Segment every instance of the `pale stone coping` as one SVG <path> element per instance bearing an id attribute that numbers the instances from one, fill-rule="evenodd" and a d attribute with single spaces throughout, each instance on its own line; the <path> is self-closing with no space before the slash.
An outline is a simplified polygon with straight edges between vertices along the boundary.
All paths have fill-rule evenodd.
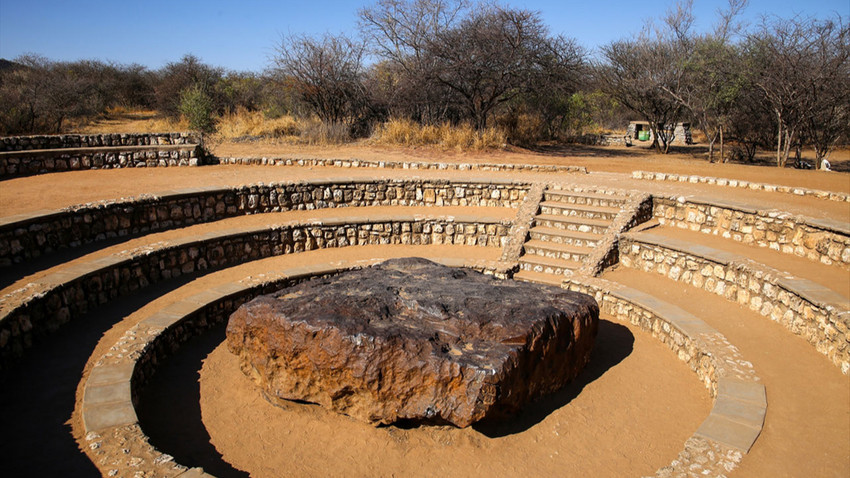
<path id="1" fill-rule="evenodd" d="M 639 326 L 666 344 L 697 373 L 715 400 L 710 414 L 685 444 L 685 449 L 672 464 L 657 471 L 656 476 L 696 476 L 722 476 L 735 468 L 760 435 L 764 422 L 767 406 L 766 392 L 750 362 L 743 359 L 737 349 L 720 333 L 697 317 L 682 309 L 643 292 L 606 280 L 594 278 L 566 279 L 561 287 L 594 295 L 601 308 L 617 318 Z"/>
<path id="2" fill-rule="evenodd" d="M 836 331 L 833 341 L 839 352 L 821 346 L 816 337 L 804 335 L 806 327 L 791 327 L 796 321 L 779 320 L 771 315 L 770 311 L 766 314 L 758 308 L 753 310 L 781 323 L 792 332 L 803 337 L 820 353 L 825 355 L 846 375 L 850 374 L 850 367 L 841 351 L 850 348 L 850 299 L 828 288 L 807 279 L 802 279 L 740 255 L 683 240 L 663 236 L 644 231 L 637 233 L 627 233 L 623 235 L 623 247 L 631 247 L 630 243 L 645 244 L 678 252 L 686 256 L 696 257 L 723 267 L 752 274 L 764 282 L 773 284 L 783 290 L 788 294 L 812 305 L 824 314 L 820 319 L 813 313 L 810 317 L 803 313 L 794 313 L 802 320 L 817 329 L 824 330 L 831 327 Z M 714 293 L 734 302 L 740 302 L 738 297 L 711 290 Z M 639 267 L 630 260 L 622 260 L 626 267 Z M 625 251 L 626 254 L 640 252 L 636 250 Z M 677 281 L 679 277 L 669 276 Z M 659 273 L 654 268 L 651 272 Z"/>
<path id="3" fill-rule="evenodd" d="M 151 349 L 150 344 L 164 331 L 177 325 L 188 316 L 227 298 L 274 283 L 301 279 L 374 263 L 383 260 L 377 258 L 355 264 L 326 264 L 297 267 L 212 288 L 193 295 L 151 314 L 125 333 L 112 349 L 121 353 L 107 353 L 96 363 L 84 385 L 82 412 L 86 435 L 90 442 L 100 440 L 92 450 L 101 449 L 104 437 L 115 436 L 117 429 L 137 430 L 141 432 L 146 462 L 162 464 L 171 473 L 179 465 L 172 463 L 169 457 L 148 444 L 139 425 L 133 402 L 133 376 L 136 364 Z M 765 392 L 748 363 L 743 360 L 718 332 L 687 312 L 638 291 L 615 285 L 607 288 L 616 297 L 649 311 L 666 324 L 678 330 L 707 351 L 701 351 L 713 364 L 705 369 L 710 391 L 715 397 L 715 404 L 710 414 L 686 445 L 686 449 L 674 464 L 674 468 L 682 466 L 681 456 L 693 456 L 692 443 L 708 443 L 714 454 L 704 458 L 709 462 L 683 463 L 692 471 L 695 464 L 704 469 L 730 471 L 750 448 L 760 433 L 767 405 Z M 469 262 L 455 258 L 451 260 L 432 259 L 453 267 L 468 266 L 493 270 L 498 267 L 493 263 Z M 199 467 L 188 470 L 181 466 L 181 477 L 195 476 L 186 473 L 204 473 Z M 604 292 L 599 287 L 608 281 L 593 279 L 597 297 Z M 652 324 L 648 329 L 655 334 L 663 325 Z M 127 457 L 117 456 L 118 460 L 100 459 L 102 463 L 120 461 Z M 661 477 L 671 467 L 664 467 L 657 473 Z M 105 475 L 108 471 L 96 460 L 98 466 Z M 679 351 L 679 358 L 687 361 Z M 116 447 L 105 447 L 114 451 Z"/>
<path id="4" fill-rule="evenodd" d="M 587 169 L 582 166 L 560 165 L 546 165 L 519 163 L 486 163 L 468 162 L 464 163 L 452 162 L 389 160 L 376 160 L 352 158 L 295 158 L 273 157 L 224 157 L 216 159 L 222 164 L 285 166 L 329 166 L 347 168 L 376 168 L 422 170 L 455 170 L 468 171 L 472 170 L 493 171 L 525 171 L 566 172 L 588 174 Z"/>
<path id="5" fill-rule="evenodd" d="M 376 214 L 357 214 L 357 208 L 347 208 L 338 216 L 324 217 L 320 219 L 299 219 L 258 226 L 254 225 L 215 230 L 200 234 L 183 236 L 166 241 L 157 242 L 153 248 L 143 246 L 122 254 L 115 254 L 80 263 L 73 264 L 44 277 L 39 282 L 52 287 L 57 287 L 72 281 L 78 280 L 104 269 L 130 262 L 140 256 L 147 256 L 156 251 L 177 248 L 184 248 L 212 240 L 219 240 L 231 237 L 242 236 L 284 229 L 288 227 L 337 226 L 363 224 L 382 224 L 388 222 L 413 222 L 442 221 L 459 224 L 495 224 L 511 227 L 513 219 L 495 216 L 479 215 L 473 213 L 448 215 L 437 212 L 412 214 L 404 212 Z M 41 297 L 45 292 L 41 292 L 32 297 Z M 7 317 L 8 313 L 0 317 L 0 322 Z"/>
<path id="6" fill-rule="evenodd" d="M 185 140 L 200 139 L 201 136 L 196 132 L 187 131 L 152 132 L 136 131 L 134 132 L 108 133 L 78 133 L 56 134 L 44 134 L 24 135 L 4 136 L 0 137 L 0 147 L 11 147 L 12 143 L 19 143 L 25 141 L 29 143 L 51 140 L 66 140 L 75 139 L 81 142 L 86 139 L 86 143 L 97 140 L 104 141 L 129 140 L 135 138 L 144 138 L 150 141 L 179 140 Z"/>
<path id="7" fill-rule="evenodd" d="M 699 183 L 745 189 L 792 194 L 800 196 L 810 196 L 822 199 L 844 202 L 850 202 L 850 194 L 846 193 L 811 189 L 802 187 L 787 186 L 732 179 L 693 175 L 643 171 L 639 170 L 632 172 L 633 179 L 691 183 L 695 184 Z"/>
<path id="8" fill-rule="evenodd" d="M 99 201 L 71 206 L 56 210 L 41 210 L 0 219 L 0 267 L 5 267 L 68 248 L 73 248 L 111 238 L 132 236 L 249 214 L 318 208 L 346 208 L 375 205 L 392 206 L 483 206 L 516 209 L 533 183 L 515 179 L 490 180 L 472 176 L 464 178 L 354 178 L 347 175 L 315 181 L 302 180 L 227 186 L 203 186 L 170 190 L 124 198 Z M 332 190 L 333 199 L 327 198 L 328 190 Z M 316 198 L 316 191 L 323 193 L 321 198 Z"/>
<path id="9" fill-rule="evenodd" d="M 146 462 L 161 465 L 164 474 L 171 475 L 179 467 L 177 476 L 184 478 L 199 476 L 212 477 L 200 468 L 188 469 L 172 462 L 171 457 L 162 453 L 149 444 L 141 429 L 135 412 L 134 395 L 134 379 L 137 363 L 152 350 L 151 344 L 165 331 L 176 326 L 189 316 L 233 296 L 258 292 L 265 286 L 283 283 L 370 265 L 384 260 L 379 257 L 366 261 L 346 261 L 293 267 L 257 277 L 249 277 L 238 282 L 219 285 L 173 303 L 146 317 L 122 336 L 111 349 L 124 353 L 108 353 L 101 357 L 92 369 L 84 385 L 81 413 L 87 441 L 98 444 L 88 448 L 93 451 L 105 448 L 107 453 L 112 452 L 117 456 L 99 456 L 93 460 L 105 477 L 114 467 L 113 463 L 127 460 L 120 446 L 103 447 L 103 441 L 120 434 L 122 430 L 138 431 L 143 436 L 137 437 L 144 445 L 141 458 Z M 493 271 L 502 267 L 498 262 L 470 260 L 459 258 L 436 258 L 429 259 L 451 267 L 465 267 Z"/>
<path id="10" fill-rule="evenodd" d="M 509 241 L 503 250 L 502 261 L 513 262 L 518 261 L 522 252 L 531 224 L 539 208 L 539 206 L 544 196 L 545 185 L 541 183 L 535 183 L 526 195 L 525 199 L 518 209 L 515 220 L 509 233 Z"/>
<path id="11" fill-rule="evenodd" d="M 28 156 L 41 156 L 60 157 L 64 155 L 106 153 L 114 152 L 118 153 L 123 152 L 129 152 L 159 150 L 171 151 L 174 150 L 193 150 L 201 145 L 190 142 L 185 144 L 162 144 L 140 145 L 114 146 L 97 146 L 45 149 L 37 149 L 6 151 L 0 151 L 0 159 Z"/>
<path id="12" fill-rule="evenodd" d="M 668 225 L 723 237 L 747 244 L 752 244 L 795 255 L 828 265 L 837 264 L 845 268 L 850 267 L 850 223 L 824 219 L 817 219 L 776 210 L 760 210 L 732 201 L 698 197 L 656 195 L 653 199 L 653 214 L 662 225 Z"/>

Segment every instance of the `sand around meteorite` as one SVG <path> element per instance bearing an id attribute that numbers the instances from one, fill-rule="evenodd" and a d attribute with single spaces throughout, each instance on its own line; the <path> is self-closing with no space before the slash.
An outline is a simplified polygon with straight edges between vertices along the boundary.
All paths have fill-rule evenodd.
<path id="1" fill-rule="evenodd" d="M 553 287 L 498 280 L 477 272 L 439 265 L 421 258 L 397 259 L 328 278 L 311 280 L 243 304 L 231 317 L 227 329 L 228 349 L 239 357 L 241 368 L 274 403 L 289 400 L 309 401 L 373 424 L 388 424 L 401 421 L 467 426 L 484 418 L 499 418 L 513 414 L 531 400 L 559 389 L 578 374 L 589 360 L 598 327 L 598 305 L 592 297 Z"/>

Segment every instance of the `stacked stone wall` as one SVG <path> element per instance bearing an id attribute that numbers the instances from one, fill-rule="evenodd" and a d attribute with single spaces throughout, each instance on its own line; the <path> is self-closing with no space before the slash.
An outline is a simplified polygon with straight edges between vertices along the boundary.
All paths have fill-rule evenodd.
<path id="1" fill-rule="evenodd" d="M 169 145 L 194 145 L 202 143 L 199 134 L 182 132 L 180 133 L 130 133 L 45 135 L 0 137 L 0 152 L 35 150 L 104 147 L 132 146 Z"/>
<path id="2" fill-rule="evenodd" d="M 620 238 L 620 260 L 623 266 L 663 275 L 674 281 L 682 282 L 715 294 L 742 305 L 780 324 L 808 341 L 821 353 L 825 355 L 846 374 L 850 374 L 850 313 L 847 308 L 847 301 L 835 295 L 836 301 L 818 299 L 817 294 L 830 296 L 829 291 L 819 291 L 810 283 L 807 295 L 803 289 L 808 281 L 788 278 L 784 273 L 743 258 L 729 260 L 715 259 L 644 241 L 637 237 L 626 235 Z"/>
<path id="3" fill-rule="evenodd" d="M 327 277 L 347 269 L 351 266 L 324 264 L 305 266 L 247 278 L 235 283 L 224 284 L 185 298 L 153 313 L 129 330 L 97 361 L 85 383 L 82 407 L 82 415 L 88 446 L 85 450 L 104 476 L 119 475 L 122 471 L 136 469 L 142 460 L 151 468 L 156 476 L 212 477 L 198 468 L 190 469 L 174 461 L 172 457 L 152 447 L 138 422 L 135 411 L 141 393 L 146 383 L 168 356 L 172 355 L 188 340 L 207 331 L 211 327 L 224 322 L 237 307 L 260 294 L 268 294 L 313 277 Z M 459 259 L 436 259 L 436 261 L 454 267 L 466 267 L 492 274 L 494 263 Z"/>
<path id="4" fill-rule="evenodd" d="M 692 199 L 654 197 L 654 217 L 662 224 L 719 236 L 747 244 L 759 246 L 802 257 L 828 265 L 835 264 L 850 269 L 850 228 L 847 223 L 807 218 L 777 211 L 757 211 L 742 205 L 717 203 Z"/>
<path id="5" fill-rule="evenodd" d="M 0 180 L 45 173 L 94 169 L 106 169 L 140 167 L 194 166 L 200 165 L 203 154 L 198 136 L 187 133 L 164 133 L 160 134 L 113 134 L 10 137 L 0 138 Z"/>
<path id="6" fill-rule="evenodd" d="M 520 163 L 485 163 L 473 162 L 467 163 L 454 161 L 450 162 L 430 161 L 393 161 L 358 159 L 313 158 L 225 157 L 212 160 L 222 164 L 278 166 L 321 167 L 362 168 L 429 170 L 494 171 L 505 172 L 517 171 L 526 172 L 551 172 L 588 173 L 584 166 L 559 165 L 544 165 Z"/>
<path id="7" fill-rule="evenodd" d="M 218 235 L 212 234 L 200 238 L 161 244 L 156 248 L 146 247 L 72 267 L 42 280 L 42 285 L 34 284 L 0 298 L 0 370 L 10 360 L 23 354 L 38 336 L 55 331 L 66 322 L 86 314 L 91 309 L 154 283 L 192 273 L 223 268 L 262 258 L 317 249 L 355 245 L 400 244 L 418 245 L 449 244 L 488 247 L 504 247 L 511 223 L 484 219 L 449 217 L 415 218 L 409 215 L 400 214 L 392 218 L 349 223 L 343 219 L 317 224 L 278 225 L 265 229 L 251 229 Z"/>
<path id="8" fill-rule="evenodd" d="M 0 219 L 0 266 L 18 263 L 38 257 L 43 254 L 108 238 L 131 236 L 248 214 L 340 207 L 385 206 L 480 206 L 518 208 L 531 184 L 510 181 L 481 183 L 415 180 L 409 181 L 385 180 L 365 182 L 316 182 L 241 186 L 236 188 L 198 188 L 114 201 L 87 204 L 54 212 L 19 215 Z"/>

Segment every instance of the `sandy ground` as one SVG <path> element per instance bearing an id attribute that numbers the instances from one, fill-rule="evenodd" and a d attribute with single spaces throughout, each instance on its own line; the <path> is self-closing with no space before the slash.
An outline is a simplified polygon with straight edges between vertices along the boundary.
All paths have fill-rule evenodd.
<path id="1" fill-rule="evenodd" d="M 87 254 L 73 255 L 73 251 L 67 251 L 61 263 L 50 267 L 43 267 L 46 261 L 38 261 L 40 267 L 21 277 L 23 271 L 30 272 L 27 264 L 16 267 L 17 271 L 8 271 L 0 270 L 0 277 L 10 284 L 0 288 L 0 297 L 4 296 L 39 281 L 49 274 L 57 272 L 70 265 L 92 261 L 99 258 L 119 255 L 127 256 L 161 246 L 171 240 L 182 238 L 199 236 L 211 232 L 245 228 L 263 228 L 290 223 L 302 223 L 350 214 L 362 217 L 390 214 L 414 214 L 426 216 L 444 215 L 448 216 L 471 215 L 512 220 L 516 211 L 508 208 L 482 207 L 478 208 L 466 207 L 377 207 L 357 208 L 355 212 L 346 211 L 340 208 L 332 208 L 309 211 L 293 211 L 242 216 L 224 219 L 216 222 L 200 224 L 154 233 L 120 242 L 116 244 L 99 248 Z"/>
<path id="2" fill-rule="evenodd" d="M 228 143 L 214 145 L 213 154 L 222 157 L 289 157 L 312 158 L 366 158 L 384 160 L 447 161 L 495 163 L 557 164 L 583 166 L 593 171 L 629 173 L 635 170 L 660 171 L 679 174 L 690 174 L 748 180 L 754 180 L 757 176 L 760 181 L 775 184 L 827 189 L 833 191 L 850 189 L 850 177 L 832 172 L 801 170 L 762 165 L 708 163 L 706 155 L 702 155 L 703 147 L 680 148 L 683 152 L 660 155 L 644 147 L 606 147 L 572 146 L 542 147 L 535 151 L 515 148 L 511 151 L 467 152 L 444 151 L 432 148 L 399 148 L 375 146 L 366 143 L 338 146 L 312 146 L 284 144 Z M 850 148 L 834 152 L 830 160 L 838 168 L 850 167 Z"/>
<path id="3" fill-rule="evenodd" d="M 840 267 L 827 265 L 812 261 L 806 258 L 782 253 L 768 248 L 756 247 L 710 235 L 684 229 L 672 227 L 655 227 L 646 231 L 650 233 L 706 246 L 752 259 L 757 262 L 790 274 L 798 278 L 807 279 L 826 287 L 846 297 L 850 297 L 850 274 L 847 270 Z"/>
<path id="4" fill-rule="evenodd" d="M 764 429 L 739 469 L 733 476 L 750 477 L 850 477 L 850 378 L 845 376 L 825 357 L 815 352 L 810 344 L 781 326 L 738 304 L 719 299 L 711 293 L 669 280 L 662 276 L 619 267 L 604 273 L 601 277 L 644 291 L 693 313 L 726 336 L 752 365 L 766 387 L 768 406 Z"/>
<path id="5" fill-rule="evenodd" d="M 48 209 L 54 209 L 103 200 L 111 200 L 149 194 L 154 194 L 197 186 L 216 186 L 229 187 L 250 184 L 319 179 L 392 178 L 396 179 L 427 178 L 484 181 L 494 178 L 508 178 L 532 181 L 544 181 L 569 185 L 595 186 L 643 191 L 666 195 L 698 195 L 742 201 L 762 209 L 780 208 L 785 211 L 808 216 L 850 221 L 850 203 L 824 200 L 788 194 L 715 187 L 703 184 L 684 184 L 631 179 L 630 173 L 592 172 L 588 174 L 566 173 L 552 174 L 530 173 L 463 172 L 360 169 L 279 167 L 273 166 L 206 166 L 198 168 L 183 167 L 79 171 L 35 176 L 4 181 L 0 185 L 0 217 Z M 823 173 L 824 182 L 816 184 L 822 189 L 850 192 L 850 173 Z M 748 167 L 755 173 L 772 171 L 765 168 Z M 762 181 L 762 176 L 752 176 L 751 181 Z M 844 181 L 834 181 L 835 177 Z"/>
<path id="6" fill-rule="evenodd" d="M 292 477 L 329 476 L 341 477 L 394 476 L 639 476 L 651 474 L 674 459 L 684 443 L 709 412 L 711 399 L 691 371 L 661 344 L 644 332 L 604 319 L 591 363 L 577 381 L 555 396 L 518 417 L 518 429 L 506 434 L 473 428 L 429 427 L 402 429 L 394 427 L 375 428 L 314 405 L 292 404 L 280 409 L 261 398 L 255 385 L 239 370 L 237 359 L 221 344 L 204 360 L 200 375 L 201 410 L 213 444 L 226 461 L 256 477 L 277 477 L 283 472 Z"/>
<path id="7" fill-rule="evenodd" d="M 426 470 L 429 475 L 471 476 L 552 475 L 627 476 L 651 473 L 670 462 L 709 412 L 710 398 L 691 372 L 658 342 L 637 330 L 605 320 L 590 368 L 565 393 L 529 412 L 507 431 L 431 428 L 404 430 L 389 428 L 374 429 L 311 406 L 274 407 L 261 399 L 216 342 L 189 366 L 189 379 L 165 381 L 159 401 L 153 399 L 149 416 L 173 416 L 174 387 L 192 385 L 189 401 L 199 408 L 194 430 L 206 431 L 216 450 L 237 470 L 251 470 L 253 476 L 316 476 L 370 476 L 415 475 L 415 470 Z M 694 312 L 726 335 L 754 365 L 768 388 L 769 409 L 764 433 L 735 476 L 847 476 L 850 471 L 850 382 L 803 340 L 737 306 L 661 278 L 615 270 L 608 278 L 631 284 Z M 341 157 L 575 164 L 587 166 L 592 174 L 513 174 L 509 177 L 638 189 L 669 194 L 704 194 L 812 216 L 850 222 L 849 204 L 782 194 L 630 180 L 632 169 L 696 174 L 849 192 L 850 175 L 752 166 L 711 164 L 684 155 L 661 158 L 641 151 L 591 148 L 557 152 L 465 154 L 417 150 L 404 152 L 370 147 L 316 148 L 251 145 L 219 145 L 217 154 L 264 156 Z M 315 178 L 358 177 L 411 177 L 411 172 L 321 168 L 215 166 L 199 168 L 166 168 L 59 173 L 0 182 L 0 216 L 202 185 L 233 185 Z M 62 435 L 70 425 L 77 440 L 81 440 L 79 413 L 80 385 L 93 364 L 128 328 L 160 307 L 212 285 L 299 264 L 410 255 L 496 258 L 499 250 L 450 246 L 424 248 L 381 246 L 380 250 L 367 247 L 308 252 L 258 261 L 199 277 L 172 291 L 169 286 L 150 300 L 119 306 L 115 321 L 101 324 L 93 345 L 78 345 L 82 371 L 46 375 L 44 388 L 31 391 L 47 406 L 76 400 L 77 411 L 60 419 L 55 432 Z M 93 252 L 90 258 L 186 234 L 238 224 L 263 223 L 278 219 L 268 215 L 256 215 L 152 235 Z M 821 270 L 784 255 L 763 259 L 771 266 L 817 280 Z M 505 177 L 494 173 L 420 173 L 420 177 Z M 17 405 L 6 408 L 7 416 L 29 413 L 28 398 L 22 395 Z M 825 274 L 843 274 L 828 268 L 821 279 L 842 289 L 849 279 Z M 17 277 L 29 282 L 45 271 L 37 268 Z M 39 431 L 23 449 L 39 449 Z M 164 432 L 151 440 L 168 440 L 170 423 L 165 422 Z M 337 215 L 340 210 L 312 211 L 310 216 Z M 70 388 L 70 398 L 57 392 L 63 383 Z M 738 246 L 716 243 L 718 249 Z M 300 218 L 297 212 L 285 218 Z"/>
<path id="8" fill-rule="evenodd" d="M 202 421 L 217 451 L 236 469 L 249 470 L 252 476 L 352 476 L 509 476 L 521 474 L 540 476 L 564 473 L 612 476 L 648 474 L 672 461 L 709 411 L 712 401 L 693 373 L 661 344 L 641 331 L 604 319 L 591 364 L 575 382 L 553 397 L 539 404 L 505 428 L 484 430 L 425 427 L 405 430 L 392 427 L 375 428 L 313 406 L 295 404 L 283 410 L 262 399 L 257 388 L 240 372 L 234 359 L 221 344 L 202 360 L 199 392 Z M 353 261 L 414 255 L 496 260 L 500 249 L 462 246 L 360 246 L 309 252 L 261 260 L 203 276 L 147 304 L 123 318 L 103 334 L 86 365 L 84 378 L 95 361 L 128 329 L 154 311 L 205 288 L 273 270 L 314 263 Z M 182 453 L 198 453 L 187 444 L 170 442 L 174 423 L 168 414 L 176 398 L 172 383 L 144 397 L 143 424 L 154 445 L 165 440 L 163 448 L 179 458 Z M 76 394 L 76 411 L 71 422 L 77 439 L 83 441 L 79 410 L 83 390 L 80 384 Z"/>

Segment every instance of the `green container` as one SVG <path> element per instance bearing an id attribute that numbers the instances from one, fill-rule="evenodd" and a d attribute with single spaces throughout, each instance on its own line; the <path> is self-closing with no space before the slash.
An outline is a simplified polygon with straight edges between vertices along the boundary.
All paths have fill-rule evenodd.
<path id="1" fill-rule="evenodd" d="M 648 141 L 650 138 L 650 132 L 648 131 L 639 131 L 638 134 L 638 139 L 642 141 Z"/>

